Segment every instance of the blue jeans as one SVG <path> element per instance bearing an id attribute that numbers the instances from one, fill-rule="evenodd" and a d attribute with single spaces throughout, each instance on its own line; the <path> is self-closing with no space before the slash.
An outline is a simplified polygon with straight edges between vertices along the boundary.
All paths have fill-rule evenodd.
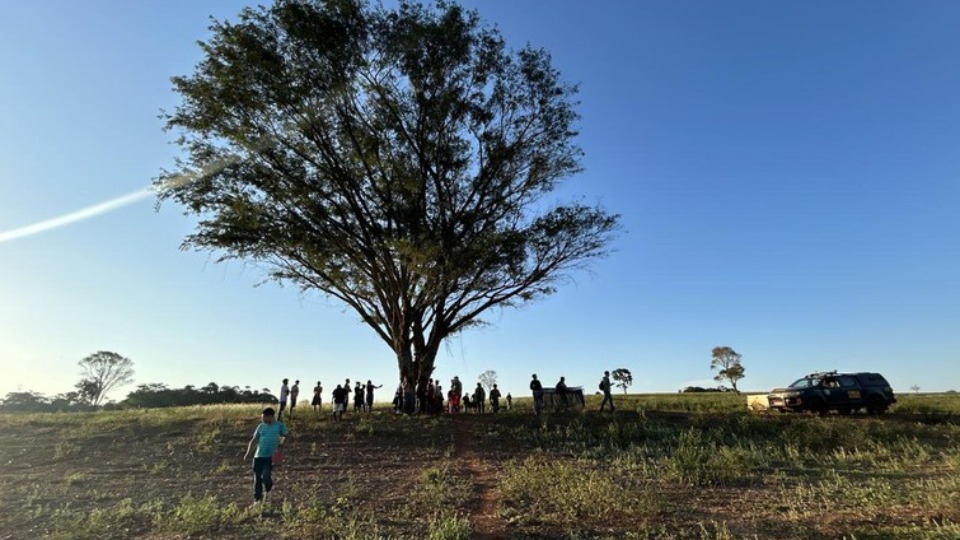
<path id="1" fill-rule="evenodd" d="M 272 457 L 255 457 L 253 463 L 254 485 L 254 499 L 258 501 L 262 499 L 264 490 L 269 494 L 273 484 L 271 475 L 272 471 Z"/>

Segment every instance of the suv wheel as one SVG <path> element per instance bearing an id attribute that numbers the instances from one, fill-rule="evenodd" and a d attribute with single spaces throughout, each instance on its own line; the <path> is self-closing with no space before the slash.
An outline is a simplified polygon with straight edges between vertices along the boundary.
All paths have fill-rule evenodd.
<path id="1" fill-rule="evenodd" d="M 867 411 L 871 414 L 882 414 L 886 411 L 888 407 L 886 401 L 882 397 L 875 395 L 868 397 L 867 404 Z"/>

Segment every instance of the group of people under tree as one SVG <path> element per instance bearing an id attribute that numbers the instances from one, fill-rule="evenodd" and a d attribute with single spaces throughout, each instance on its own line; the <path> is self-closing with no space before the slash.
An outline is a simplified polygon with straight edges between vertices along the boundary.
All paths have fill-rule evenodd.
<path id="1" fill-rule="evenodd" d="M 464 394 L 462 382 L 456 375 L 451 381 L 451 387 L 447 393 L 446 408 L 439 379 L 432 379 L 422 386 L 422 392 L 406 378 L 402 378 L 393 400 L 394 411 L 400 414 L 422 413 L 426 414 L 455 413 L 470 411 L 481 413 L 486 412 L 485 402 L 489 399 L 491 413 L 499 413 L 501 394 L 496 383 L 492 384 L 489 395 L 479 381 L 472 394 Z M 292 386 L 288 386 L 289 379 L 285 378 L 282 382 L 279 398 L 279 413 L 269 406 L 263 410 L 261 422 L 257 427 L 248 445 L 244 460 L 248 458 L 253 446 L 257 444 L 253 465 L 255 502 L 261 501 L 272 488 L 272 469 L 276 461 L 276 456 L 289 432 L 281 417 L 289 404 L 289 415 L 293 415 L 299 396 L 299 379 Z M 365 385 L 358 381 L 351 389 L 350 378 L 343 384 L 338 384 L 333 392 L 333 406 L 334 416 L 338 421 L 346 411 L 352 392 L 355 412 L 371 412 L 374 401 L 374 390 L 383 387 L 368 380 Z M 537 375 L 533 374 L 529 386 L 533 396 L 535 414 L 540 415 L 544 407 L 544 389 Z M 600 411 L 608 404 L 611 412 L 615 411 L 611 391 L 610 372 L 605 371 L 598 388 L 604 393 Z M 553 390 L 562 409 L 569 409 L 569 390 L 562 375 Z M 319 380 L 313 391 L 312 406 L 318 414 L 322 409 L 322 385 Z M 512 408 L 512 396 L 508 393 L 505 398 L 508 409 Z"/>
<path id="2" fill-rule="evenodd" d="M 489 393 L 479 381 L 472 393 L 465 393 L 459 376 L 454 376 L 450 383 L 450 387 L 445 396 L 439 379 L 428 379 L 425 384 L 415 385 L 408 377 L 402 377 L 391 403 L 396 414 L 430 414 L 470 412 L 488 413 L 487 404 L 489 400 L 489 412 L 496 414 L 500 411 L 502 394 L 496 383 L 492 383 Z M 364 384 L 357 380 L 353 387 L 349 378 L 342 384 L 338 384 L 332 393 L 332 407 L 334 418 L 340 420 L 349 407 L 352 396 L 353 412 L 371 412 L 374 404 L 374 392 L 383 385 L 374 385 L 370 379 Z M 293 414 L 299 399 L 299 380 L 289 387 L 289 379 L 284 378 L 280 389 L 278 421 L 282 420 L 284 412 L 289 407 L 289 415 Z M 561 376 L 553 389 L 556 407 L 560 410 L 568 410 L 571 406 L 571 391 L 567 386 L 565 377 Z M 534 412 L 538 415 L 544 410 L 544 389 L 537 375 L 533 374 L 529 386 L 533 399 Z M 599 385 L 603 398 L 599 409 L 602 413 L 608 404 L 611 412 L 615 410 L 611 390 L 610 371 L 605 371 Z M 323 385 L 317 380 L 311 403 L 315 413 L 319 415 L 323 406 Z M 512 396 L 508 393 L 505 398 L 507 410 L 512 408 Z M 582 393 L 577 389 L 575 394 L 582 406 Z"/>

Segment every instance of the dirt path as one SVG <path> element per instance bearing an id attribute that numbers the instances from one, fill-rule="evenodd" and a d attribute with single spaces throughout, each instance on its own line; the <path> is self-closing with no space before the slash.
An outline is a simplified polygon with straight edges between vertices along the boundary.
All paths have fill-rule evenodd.
<path id="1" fill-rule="evenodd" d="M 497 505 L 499 494 L 493 465 L 482 457 L 477 449 L 477 442 L 476 438 L 481 431 L 479 418 L 466 415 L 457 415 L 453 418 L 455 455 L 471 477 L 475 498 L 471 508 L 472 513 L 469 517 L 474 530 L 473 538 L 481 540 L 507 539 L 506 525 L 497 514 Z"/>

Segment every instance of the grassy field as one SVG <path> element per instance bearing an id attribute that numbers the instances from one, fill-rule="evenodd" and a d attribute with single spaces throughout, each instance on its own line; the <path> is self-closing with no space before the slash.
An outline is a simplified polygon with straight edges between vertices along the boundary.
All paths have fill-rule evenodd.
<path id="1" fill-rule="evenodd" d="M 287 463 L 274 471 L 277 485 L 268 505 L 251 506 L 250 463 L 241 459 L 259 414 L 257 406 L 221 406 L 73 414 L 0 415 L 0 538 L 675 538 L 716 539 L 739 538 L 960 539 L 960 396 L 947 394 L 902 395 L 891 413 L 879 418 L 745 413 L 745 397 L 730 394 L 618 395 L 617 414 L 597 414 L 598 398 L 590 396 L 587 412 L 530 414 L 528 401 L 518 399 L 512 412 L 495 416 L 400 417 L 381 409 L 370 415 L 348 415 L 341 424 L 303 411 L 287 423 L 292 431 Z"/>

